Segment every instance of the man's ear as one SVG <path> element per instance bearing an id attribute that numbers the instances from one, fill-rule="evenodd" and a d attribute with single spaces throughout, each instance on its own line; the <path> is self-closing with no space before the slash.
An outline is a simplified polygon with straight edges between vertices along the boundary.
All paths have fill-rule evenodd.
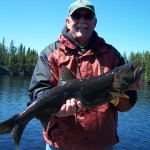
<path id="1" fill-rule="evenodd" d="M 70 21 L 67 17 L 66 20 L 66 25 L 68 28 L 69 30 L 69 23 Z"/>
<path id="2" fill-rule="evenodd" d="M 95 29 L 97 22 L 97 18 L 95 18 L 94 27 Z"/>

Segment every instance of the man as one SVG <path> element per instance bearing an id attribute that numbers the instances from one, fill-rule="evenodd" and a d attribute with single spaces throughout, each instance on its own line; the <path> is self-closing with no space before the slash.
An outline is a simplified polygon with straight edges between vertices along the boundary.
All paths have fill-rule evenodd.
<path id="1" fill-rule="evenodd" d="M 116 49 L 112 46 L 106 43 L 104 39 L 100 38 L 94 30 L 97 23 L 97 20 L 94 7 L 89 1 L 78 0 L 70 5 L 68 15 L 66 19 L 66 24 L 62 32 L 58 39 L 55 43 L 51 44 L 42 51 L 34 71 L 31 82 L 29 90 L 29 95 L 32 101 L 37 100 L 35 99 L 51 87 L 57 86 L 60 74 L 60 68 L 64 65 L 70 69 L 75 75 L 78 79 L 89 78 L 93 76 L 97 76 L 107 72 L 116 67 L 124 64 L 124 59 Z M 119 99 L 119 103 L 116 107 L 109 102 L 101 106 L 96 107 L 87 109 L 83 108 L 81 102 L 79 101 L 76 103 L 75 99 L 66 100 L 66 102 L 54 116 L 50 118 L 50 121 L 47 130 L 43 133 L 46 144 L 47 142 L 46 149 L 51 150 L 57 149 L 62 150 L 107 150 L 112 148 L 112 146 L 118 142 L 117 129 L 117 111 L 127 111 L 133 107 L 136 102 L 137 98 L 137 94 L 135 90 L 139 89 L 142 85 L 137 82 L 131 90 L 125 93 L 129 96 L 129 100 L 125 100 L 122 98 Z M 76 124 L 74 116 L 77 107 L 78 109 L 77 119 L 78 123 Z"/>

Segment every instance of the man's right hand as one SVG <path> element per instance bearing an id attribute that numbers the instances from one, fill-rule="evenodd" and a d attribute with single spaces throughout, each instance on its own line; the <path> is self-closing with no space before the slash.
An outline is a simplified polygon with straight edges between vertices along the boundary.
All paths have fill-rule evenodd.
<path id="1" fill-rule="evenodd" d="M 81 101 L 77 101 L 73 98 L 68 100 L 67 100 L 65 104 L 63 104 L 59 111 L 56 113 L 54 114 L 58 117 L 65 117 L 73 115 L 76 113 L 76 108 L 78 112 L 79 111 L 83 108 L 82 107 Z"/>

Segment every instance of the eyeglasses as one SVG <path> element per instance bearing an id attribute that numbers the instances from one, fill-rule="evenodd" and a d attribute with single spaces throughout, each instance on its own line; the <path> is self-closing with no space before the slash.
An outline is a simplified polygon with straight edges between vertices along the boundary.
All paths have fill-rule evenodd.
<path id="1" fill-rule="evenodd" d="M 71 16 L 72 19 L 76 21 L 81 19 L 82 16 L 85 20 L 92 20 L 95 16 L 95 15 L 91 13 L 87 13 L 83 15 L 79 13 L 73 13 Z"/>

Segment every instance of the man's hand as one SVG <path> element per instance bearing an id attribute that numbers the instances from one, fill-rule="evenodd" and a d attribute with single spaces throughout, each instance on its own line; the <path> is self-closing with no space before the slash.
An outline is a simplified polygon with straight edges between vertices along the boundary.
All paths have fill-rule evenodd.
<path id="1" fill-rule="evenodd" d="M 66 104 L 63 104 L 59 111 L 55 114 L 57 117 L 65 117 L 73 115 L 76 113 L 76 109 L 78 111 L 80 111 L 82 107 L 81 101 L 77 101 L 73 98 L 71 99 L 66 101 Z"/>

